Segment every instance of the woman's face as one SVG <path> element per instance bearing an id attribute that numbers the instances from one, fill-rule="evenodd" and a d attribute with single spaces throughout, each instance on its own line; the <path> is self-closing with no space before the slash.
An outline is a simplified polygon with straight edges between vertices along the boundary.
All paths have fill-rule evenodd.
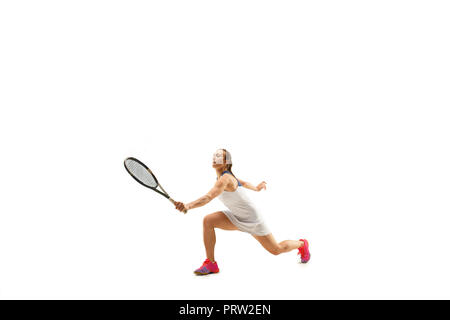
<path id="1" fill-rule="evenodd" d="M 215 168 L 219 168 L 224 165 L 225 161 L 224 160 L 224 151 L 220 149 L 218 149 L 213 155 L 212 167 Z"/>

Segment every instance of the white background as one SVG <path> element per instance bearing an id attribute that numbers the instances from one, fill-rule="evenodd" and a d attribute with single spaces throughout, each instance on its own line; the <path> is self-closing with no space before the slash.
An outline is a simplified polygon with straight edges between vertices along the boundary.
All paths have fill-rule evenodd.
<path id="1" fill-rule="evenodd" d="M 0 269 L 0 299 L 215 299 L 450 298 L 449 216 L 450 164 L 449 136 L 450 4 L 446 1 L 2 1 L 0 5 L 0 132 L 1 136 Z M 222 273 L 206 277 L 195 277 L 192 272 L 205 258 L 202 240 L 202 217 L 223 207 L 218 200 L 182 216 L 167 200 L 133 181 L 123 169 L 123 158 L 134 155 L 149 165 L 171 196 L 180 201 L 192 201 L 207 192 L 216 179 L 211 163 L 213 151 L 223 146 L 232 152 L 236 176 L 254 183 L 267 180 L 268 190 L 251 194 L 278 240 L 308 238 L 313 256 L 308 265 L 298 265 L 295 252 L 272 257 L 248 233 L 217 231 L 216 257 Z"/>

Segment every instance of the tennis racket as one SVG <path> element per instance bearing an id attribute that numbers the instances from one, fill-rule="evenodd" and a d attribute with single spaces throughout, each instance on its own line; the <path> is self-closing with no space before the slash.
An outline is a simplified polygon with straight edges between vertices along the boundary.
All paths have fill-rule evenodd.
<path id="1" fill-rule="evenodd" d="M 124 160 L 124 165 L 127 172 L 139 183 L 144 186 L 149 188 L 165 197 L 173 203 L 175 202 L 169 195 L 162 187 L 159 183 L 157 179 L 150 169 L 142 162 L 135 158 L 129 157 Z M 182 211 L 186 214 L 187 210 Z M 160 187 L 161 191 L 156 188 Z"/>

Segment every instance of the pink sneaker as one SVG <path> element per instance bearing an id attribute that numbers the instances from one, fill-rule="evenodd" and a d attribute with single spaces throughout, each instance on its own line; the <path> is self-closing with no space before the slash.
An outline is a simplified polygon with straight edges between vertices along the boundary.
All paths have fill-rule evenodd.
<path id="1" fill-rule="evenodd" d="M 206 259 L 203 263 L 201 267 L 195 270 L 194 273 L 198 275 L 206 275 L 212 273 L 217 273 L 219 272 L 219 268 L 218 267 L 217 262 L 211 263 L 209 259 Z"/>
<path id="2" fill-rule="evenodd" d="M 302 247 L 298 248 L 299 252 L 298 253 L 301 257 L 301 263 L 307 263 L 310 259 L 311 254 L 310 254 L 308 241 L 305 239 L 301 239 L 298 241 L 302 241 L 304 244 Z"/>

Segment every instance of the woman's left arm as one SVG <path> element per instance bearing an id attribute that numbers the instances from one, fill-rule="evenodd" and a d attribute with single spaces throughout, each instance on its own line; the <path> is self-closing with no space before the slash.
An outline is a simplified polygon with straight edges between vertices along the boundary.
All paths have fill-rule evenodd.
<path id="1" fill-rule="evenodd" d="M 239 181 L 243 187 L 251 190 L 259 192 L 260 191 L 263 189 L 266 190 L 266 182 L 264 181 L 259 184 L 256 186 L 255 186 L 248 182 L 244 181 L 240 179 L 239 180 Z"/>
<path id="2" fill-rule="evenodd" d="M 181 202 L 176 202 L 174 203 L 176 208 L 177 209 L 181 211 L 185 210 L 189 210 L 200 207 L 205 205 L 218 196 L 223 192 L 228 182 L 229 177 L 225 176 L 221 176 L 216 182 L 213 188 L 205 195 L 196 200 L 186 204 L 184 204 Z"/>

